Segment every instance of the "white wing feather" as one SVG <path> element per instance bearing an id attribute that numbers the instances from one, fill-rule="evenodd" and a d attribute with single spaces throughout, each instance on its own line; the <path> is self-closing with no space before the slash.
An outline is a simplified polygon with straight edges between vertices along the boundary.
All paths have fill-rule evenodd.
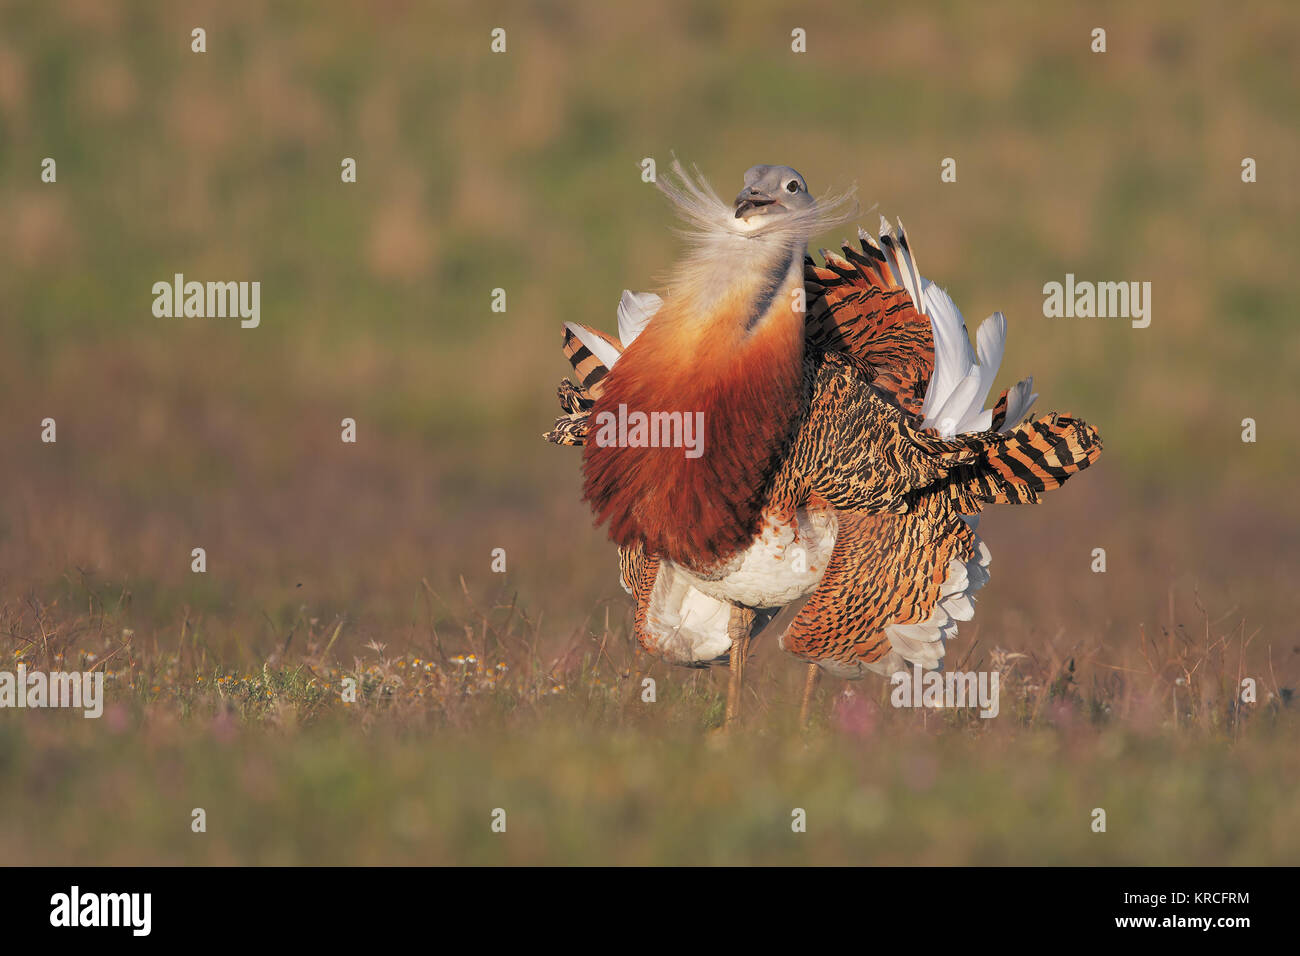
<path id="1" fill-rule="evenodd" d="M 939 429 L 941 436 L 950 437 L 959 433 L 988 431 L 992 424 L 992 409 L 983 409 L 1005 353 L 1007 323 L 1004 315 L 999 311 L 986 318 L 976 333 L 977 350 L 971 347 L 963 317 L 947 293 L 928 280 L 921 279 L 935 344 L 935 365 L 922 407 L 923 427 Z M 1022 420 L 1037 397 L 1030 377 L 1009 390 L 1007 416 L 1001 431 L 1007 432 Z"/>
<path id="2" fill-rule="evenodd" d="M 662 298 L 655 293 L 634 293 L 629 290 L 624 290 L 617 310 L 619 338 L 625 348 L 636 338 L 662 306 Z"/>

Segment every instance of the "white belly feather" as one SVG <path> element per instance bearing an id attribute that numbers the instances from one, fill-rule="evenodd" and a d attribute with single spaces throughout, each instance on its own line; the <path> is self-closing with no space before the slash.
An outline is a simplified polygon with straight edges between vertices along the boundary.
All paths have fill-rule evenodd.
<path id="1" fill-rule="evenodd" d="M 838 523 L 833 511 L 828 509 L 797 509 L 794 523 L 779 524 L 766 520 L 758 536 L 748 549 L 733 557 L 722 570 L 722 576 L 709 580 L 691 575 L 697 589 L 716 598 L 752 607 L 781 607 L 812 593 L 821 580 L 833 549 Z"/>
<path id="2" fill-rule="evenodd" d="M 732 558 L 718 576 L 706 580 L 669 561 L 662 561 L 647 610 L 646 625 L 661 654 L 670 661 L 685 663 L 713 660 L 728 652 L 732 641 L 727 628 L 733 603 L 758 608 L 782 607 L 812 593 L 820 583 L 833 548 L 838 522 L 832 510 L 797 510 L 794 523 L 781 525 L 768 522 L 750 547 Z"/>

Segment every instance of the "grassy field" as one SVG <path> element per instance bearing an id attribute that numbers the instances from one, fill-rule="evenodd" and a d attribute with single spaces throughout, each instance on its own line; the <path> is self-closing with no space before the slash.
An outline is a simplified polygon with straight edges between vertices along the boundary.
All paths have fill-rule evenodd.
<path id="1" fill-rule="evenodd" d="M 1232 14 L 1171 2 L 1045 15 L 1028 2 L 853 12 L 837 4 L 601 5 L 132 4 L 128 2 L 6 3 L 0 26 L 0 669 L 96 667 L 107 675 L 105 716 L 0 709 L 0 863 L 1293 863 L 1300 860 L 1296 504 L 1300 169 L 1300 15 L 1286 3 L 1245 3 Z M 680 250 L 666 205 L 640 178 L 639 161 L 677 153 L 729 196 L 749 164 L 791 163 L 820 191 L 856 183 L 867 226 L 879 212 L 904 219 L 924 273 L 946 287 L 972 323 L 1000 308 L 1011 326 L 999 389 L 1032 372 L 1043 410 L 1066 409 L 1098 425 L 1107 447 L 1099 464 L 1036 507 L 993 511 L 982 520 L 994 576 L 949 654 L 955 665 L 1004 673 L 1000 717 L 893 709 L 885 683 L 822 680 L 808 730 L 796 726 L 803 667 L 763 640 L 749 669 L 742 732 L 719 735 L 726 673 L 672 669 L 634 653 L 613 549 L 579 500 L 578 455 L 540 441 L 553 418 L 562 320 L 612 327 L 621 289 L 651 289 Z M 153 317 L 151 285 L 180 272 L 193 279 L 261 281 L 262 323 Z M 1043 318 L 1042 286 L 1065 277 L 1153 283 L 1153 321 Z M 1257 703 L 1237 704 L 1242 677 L 1258 682 Z M 808 53 L 790 52 L 793 28 L 808 30 Z M 488 52 L 496 26 L 507 28 L 507 53 Z M 357 420 L 357 444 L 340 442 L 342 418 Z M 340 182 L 342 158 L 357 159 L 357 183 Z M 1107 53 L 1089 52 L 1095 26 L 1107 29 Z M 194 27 L 207 29 L 207 53 L 190 52 Z M 957 182 L 939 181 L 944 157 L 957 159 Z M 192 548 L 206 549 L 207 573 L 191 573 Z M 1258 182 L 1242 183 L 1242 158 L 1257 160 Z M 1091 831 L 1093 808 L 1107 810 L 1107 833 Z M 57 182 L 41 182 L 43 158 L 57 160 Z M 191 832 L 192 809 L 207 811 L 207 832 Z M 57 443 L 41 442 L 43 419 L 57 421 Z M 807 833 L 791 832 L 793 809 L 807 811 Z M 360 686 L 355 704 L 339 698 L 345 678 Z M 657 701 L 641 702 L 643 678 L 657 681 Z"/>

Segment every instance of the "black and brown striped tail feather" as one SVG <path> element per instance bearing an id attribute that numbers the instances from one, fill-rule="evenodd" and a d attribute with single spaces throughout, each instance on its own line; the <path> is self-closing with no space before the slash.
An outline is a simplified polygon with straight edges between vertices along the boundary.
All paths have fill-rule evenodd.
<path id="1" fill-rule="evenodd" d="M 820 249 L 824 266 L 805 256 L 804 277 L 809 306 L 806 321 L 808 343 L 818 349 L 848 353 L 868 363 L 875 374 L 873 385 L 882 395 L 908 413 L 919 416 L 935 361 L 933 335 L 929 318 L 919 311 L 908 289 L 897 280 L 890 260 L 912 262 L 905 236 L 881 235 L 880 244 L 867 233 L 860 232 L 861 252 L 846 243 L 842 255 Z"/>
<path id="2" fill-rule="evenodd" d="M 586 412 L 580 415 L 562 416 L 556 419 L 555 427 L 550 431 L 543 433 L 543 437 L 546 441 L 561 445 L 572 446 L 581 446 L 585 445 L 588 433 L 589 418 Z"/>
<path id="3" fill-rule="evenodd" d="M 556 392 L 563 414 L 557 418 L 554 429 L 543 434 L 544 440 L 561 445 L 584 446 L 588 434 L 590 409 L 603 390 L 605 377 L 609 370 L 566 325 L 563 329 L 562 347 L 564 354 L 574 369 L 578 379 L 576 383 L 569 379 L 562 380 Z M 588 332 L 602 339 L 621 352 L 623 346 L 610 335 L 599 330 L 584 326 Z"/>
<path id="4" fill-rule="evenodd" d="M 544 440 L 561 445 L 578 446 L 584 445 L 588 434 L 590 410 L 594 403 L 594 399 L 585 389 L 566 378 L 560 384 L 557 389 L 557 395 L 563 414 L 556 419 L 555 428 L 543 434 Z"/>
<path id="5" fill-rule="evenodd" d="M 957 464 L 940 482 L 916 492 L 916 496 L 937 493 L 950 497 L 960 512 L 968 514 L 978 513 L 987 503 L 1030 504 L 1038 502 L 1040 493 L 1060 487 L 1069 477 L 1085 469 L 1099 458 L 1103 447 L 1098 431 L 1083 421 L 1061 412 L 1027 421 L 1005 435 L 960 436 L 948 442 L 952 447 L 939 457 L 948 457 Z M 982 440 L 985 447 L 977 450 L 977 442 Z"/>
<path id="6" fill-rule="evenodd" d="M 563 329 L 562 349 L 566 357 L 576 372 L 581 389 L 588 393 L 593 400 L 598 397 L 603 389 L 603 381 L 609 370 L 566 325 Z M 622 345 L 610 335 L 599 330 L 584 326 L 588 332 L 604 340 L 618 351 L 622 352 Z"/>
<path id="7" fill-rule="evenodd" d="M 585 389 L 565 377 L 557 388 L 557 396 L 562 409 L 566 414 L 574 415 L 584 412 L 589 411 L 594 404 L 594 397 Z"/>

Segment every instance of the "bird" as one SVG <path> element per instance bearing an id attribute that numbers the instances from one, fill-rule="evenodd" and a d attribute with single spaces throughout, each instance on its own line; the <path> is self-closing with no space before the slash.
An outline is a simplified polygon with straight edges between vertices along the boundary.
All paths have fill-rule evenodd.
<path id="1" fill-rule="evenodd" d="M 942 669 L 947 642 L 974 613 L 975 594 L 989 581 L 991 554 L 977 533 L 981 511 L 989 504 L 1030 504 L 1097 460 L 1103 446 L 1096 428 L 1065 412 L 1028 417 L 1037 396 L 1030 376 L 984 408 L 1006 348 L 1007 318 L 997 311 L 980 323 L 972 342 L 960 311 L 942 288 L 921 276 L 903 225 L 882 220 L 877 236 L 858 228 L 859 246 L 807 255 L 809 238 L 852 219 L 853 193 L 813 197 L 803 176 L 787 165 L 753 165 L 733 203 L 725 204 L 702 175 L 675 161 L 658 186 L 684 221 L 685 251 L 660 294 L 624 292 L 617 308 L 617 336 L 574 321 L 563 324 L 562 348 L 577 377 L 558 386 L 561 414 L 546 440 L 583 448 L 583 497 L 619 548 L 619 580 L 635 601 L 634 635 L 645 651 L 681 666 L 730 666 L 724 727 L 739 719 L 745 660 L 754 634 L 773 630 L 782 649 L 808 664 L 801 723 L 820 672 L 851 680 L 911 668 Z"/>

